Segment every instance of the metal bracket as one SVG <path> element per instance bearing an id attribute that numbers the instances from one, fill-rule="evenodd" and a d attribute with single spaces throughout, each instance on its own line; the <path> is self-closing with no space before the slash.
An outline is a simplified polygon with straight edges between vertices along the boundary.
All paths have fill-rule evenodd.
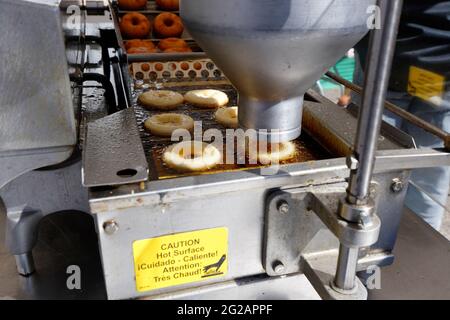
<path id="1" fill-rule="evenodd" d="M 148 180 L 148 166 L 138 129 L 133 108 L 129 108 L 124 110 L 92 122 L 88 124 L 83 159 L 83 185 L 88 187 L 116 185 L 132 183 Z"/>
<path id="2" fill-rule="evenodd" d="M 377 241 L 381 222 L 375 215 L 371 224 L 366 226 L 355 223 L 350 223 L 340 218 L 337 214 L 340 200 L 345 196 L 345 183 L 337 187 L 324 187 L 316 189 L 306 188 L 282 191 L 276 192 L 269 196 L 266 205 L 265 238 L 264 263 L 266 273 L 272 276 L 301 272 L 300 263 L 301 255 L 311 252 L 319 252 L 323 250 L 331 250 L 337 248 L 340 242 L 349 246 L 368 247 Z M 314 238 L 320 233 L 320 244 L 314 242 Z M 281 263 L 284 268 L 279 268 Z"/>
<path id="3" fill-rule="evenodd" d="M 342 219 L 338 214 L 339 203 L 345 196 L 345 184 L 330 186 L 324 186 L 317 188 L 303 188 L 276 192 L 269 196 L 266 206 L 265 237 L 265 248 L 263 256 L 263 262 L 267 274 L 274 276 L 302 272 L 316 281 L 316 286 L 320 286 L 326 298 L 339 299 L 345 298 L 358 299 L 366 297 L 362 284 L 358 280 L 355 292 L 337 292 L 330 281 L 334 278 L 334 272 L 336 271 L 337 255 L 339 243 L 352 248 L 369 247 L 377 241 L 381 224 L 380 220 L 376 215 L 372 215 L 370 224 L 353 223 Z M 317 263 L 304 263 L 311 261 L 316 261 L 318 258 L 332 260 L 331 267 L 325 278 L 325 272 L 319 268 L 314 267 Z"/>
<path id="4" fill-rule="evenodd" d="M 301 272 L 300 263 L 301 254 L 305 251 L 308 245 L 320 230 L 327 232 L 325 225 L 317 217 L 315 213 L 308 210 L 307 192 L 293 193 L 290 191 L 279 191 L 269 196 L 266 204 L 265 229 L 265 249 L 263 253 L 263 264 L 268 275 L 273 276 Z M 338 246 L 338 242 L 328 231 L 328 236 L 322 238 L 328 238 L 329 242 L 323 241 L 324 250 Z"/>

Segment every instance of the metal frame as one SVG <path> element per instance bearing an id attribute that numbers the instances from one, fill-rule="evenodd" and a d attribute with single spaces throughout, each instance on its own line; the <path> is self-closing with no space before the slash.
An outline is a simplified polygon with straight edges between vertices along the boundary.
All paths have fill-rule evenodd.
<path id="1" fill-rule="evenodd" d="M 254 170 L 119 185 L 111 180 L 105 184 L 115 184 L 107 188 L 91 188 L 89 192 L 90 210 L 96 223 L 107 290 L 109 298 L 151 297 L 191 297 L 212 287 L 220 288 L 238 280 L 251 283 L 256 275 L 268 274 L 272 276 L 300 273 L 304 273 L 322 298 L 345 299 L 366 298 L 366 292 L 360 281 L 355 278 L 355 272 L 374 264 L 383 265 L 392 263 L 392 256 L 410 169 L 444 165 L 450 163 L 450 153 L 429 149 L 402 149 L 397 140 L 384 137 L 381 145 L 386 150 L 376 151 L 386 88 L 386 80 L 390 66 L 395 32 L 402 1 L 380 0 L 386 27 L 373 33 L 371 62 L 367 74 L 365 95 L 357 132 L 357 142 L 352 149 L 354 133 L 347 134 L 347 128 L 332 127 L 333 115 L 321 115 L 313 111 L 320 103 L 305 102 L 305 129 L 312 137 L 317 133 L 319 143 L 331 150 L 335 147 L 340 158 L 282 166 L 279 172 L 272 176 L 262 176 Z M 231 258 L 228 275 L 223 278 L 146 292 L 137 292 L 135 287 L 133 259 L 131 249 L 133 241 L 161 235 L 219 227 L 229 227 L 230 233 L 229 254 Z M 17 251 L 18 266 L 31 266 L 29 253 L 31 249 Z M 27 210 L 16 210 L 17 214 L 11 214 L 11 226 L 18 215 L 22 217 L 31 216 L 33 229 L 41 215 L 29 215 Z M 13 182 L 8 189 L 2 190 L 8 207 L 13 209 Z M 68 206 L 79 206 L 81 210 L 86 210 L 82 201 L 75 204 L 62 204 L 45 212 Z M 319 129 L 327 124 L 328 139 L 321 139 Z M 105 135 L 87 136 L 87 146 L 95 139 L 107 139 Z M 348 116 L 346 111 L 335 106 L 332 113 Z M 30 177 L 25 176 L 17 184 L 26 183 Z M 276 279 L 264 278 L 267 284 Z M 33 241 L 18 242 L 21 246 Z M 345 182 L 350 173 L 349 186 Z"/>

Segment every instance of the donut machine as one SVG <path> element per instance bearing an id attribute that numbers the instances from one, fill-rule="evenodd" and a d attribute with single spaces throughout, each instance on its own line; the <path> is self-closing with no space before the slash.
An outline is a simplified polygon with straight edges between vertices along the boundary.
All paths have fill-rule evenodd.
<path id="1" fill-rule="evenodd" d="M 8 225 L 7 234 L 10 251 L 15 255 L 20 275 L 30 275 L 34 270 L 32 252 L 40 218 L 57 211 L 78 210 L 91 215 L 95 222 L 108 298 L 189 299 L 275 298 L 278 294 L 291 299 L 366 299 L 368 292 L 356 274 L 374 266 L 386 266 L 394 261 L 393 250 L 403 209 L 403 202 L 411 169 L 449 164 L 449 155 L 445 150 L 417 149 L 411 137 L 381 121 L 381 117 L 402 1 L 370 0 L 298 0 L 294 1 L 182 0 L 180 14 L 189 33 L 205 52 L 207 57 L 187 58 L 172 56 L 161 61 L 128 58 L 119 39 L 112 7 L 98 4 L 94 11 L 83 0 L 79 4 L 86 17 L 80 20 L 82 33 L 71 37 L 59 32 L 52 41 L 51 51 L 61 59 L 51 62 L 43 55 L 43 64 L 60 63 L 68 74 L 43 74 L 36 64 L 36 78 L 27 78 L 37 87 L 37 77 L 45 77 L 46 83 L 65 87 L 53 90 L 58 102 L 49 104 L 41 87 L 36 89 L 35 105 L 64 110 L 66 118 L 50 112 L 47 120 L 50 137 L 64 139 L 54 150 L 69 151 L 59 145 L 82 150 L 80 155 L 64 162 L 71 152 L 44 163 L 28 166 L 2 180 L 0 195 L 7 210 Z M 153 136 L 144 130 L 143 121 L 156 112 L 147 110 L 137 103 L 137 96 L 148 89 L 164 88 L 182 93 L 199 88 L 215 88 L 227 93 L 231 105 L 239 105 L 240 128 L 257 130 L 260 139 L 273 142 L 294 140 L 298 155 L 268 173 L 263 166 L 225 165 L 202 173 L 180 174 L 169 169 L 161 161 L 161 152 L 173 141 Z M 319 77 L 367 33 L 367 7 L 380 4 L 383 28 L 373 31 L 362 106 L 340 107 L 310 88 Z M 25 65 L 22 56 L 0 48 L 2 70 L 9 71 L 0 75 L 2 142 L 0 152 L 2 164 L 17 154 L 16 145 L 28 163 L 43 152 L 17 143 L 29 140 L 7 128 L 12 112 L 23 121 L 32 116 L 22 111 L 30 106 L 3 92 L 13 92 L 9 84 L 15 79 L 9 66 L 13 60 Z M 51 26 L 35 24 L 44 31 L 61 23 L 66 7 L 35 0 L 21 1 L 0 0 L 0 27 L 12 16 L 36 10 L 36 19 L 55 24 Z M 225 128 L 214 122 L 214 112 L 185 104 L 177 110 L 202 122 L 203 130 L 214 128 L 224 133 Z M 65 53 L 70 43 L 69 39 L 82 45 L 90 63 L 67 63 Z M 74 117 L 70 80 L 75 81 L 82 92 L 80 117 Z M 26 132 L 40 143 L 49 141 L 44 136 Z M 228 296 L 228 288 L 239 288 L 239 296 Z M 101 86 L 83 86 L 84 81 L 94 81 Z M 3 42 L 12 42 L 7 33 L 3 33 Z M 434 129 L 410 118 L 430 132 Z M 57 164 L 42 171 L 33 169 Z"/>

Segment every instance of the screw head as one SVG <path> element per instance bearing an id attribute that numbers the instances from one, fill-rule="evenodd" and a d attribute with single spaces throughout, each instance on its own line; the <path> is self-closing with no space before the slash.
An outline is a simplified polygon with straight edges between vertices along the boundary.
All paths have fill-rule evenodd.
<path id="1" fill-rule="evenodd" d="M 103 227 L 103 228 L 106 234 L 111 235 L 118 231 L 119 230 L 119 226 L 116 221 L 112 220 L 111 220 L 104 222 Z"/>
<path id="2" fill-rule="evenodd" d="M 289 204 L 284 200 L 281 200 L 278 204 L 277 208 L 279 212 L 279 213 L 283 214 L 287 214 L 289 212 L 290 208 Z"/>
<path id="3" fill-rule="evenodd" d="M 395 193 L 399 193 L 404 189 L 404 185 L 403 181 L 398 178 L 396 178 L 392 180 L 391 189 L 391 191 Z"/>
<path id="4" fill-rule="evenodd" d="M 272 266 L 274 271 L 276 272 L 274 273 L 280 274 L 284 273 L 285 269 L 285 267 L 283 263 L 279 261 L 275 261 Z"/>

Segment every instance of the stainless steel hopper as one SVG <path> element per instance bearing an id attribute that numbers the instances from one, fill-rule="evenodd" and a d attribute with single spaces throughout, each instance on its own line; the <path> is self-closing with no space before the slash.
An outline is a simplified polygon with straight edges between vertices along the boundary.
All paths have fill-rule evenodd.
<path id="1" fill-rule="evenodd" d="M 205 0 L 182 0 L 181 5 L 181 15 L 188 30 L 209 56 L 222 70 L 239 92 L 239 122 L 242 129 L 257 129 L 260 138 L 272 141 L 284 141 L 296 139 L 301 133 L 302 106 L 304 93 L 327 70 L 368 32 L 369 7 L 375 4 L 375 0 Z"/>

